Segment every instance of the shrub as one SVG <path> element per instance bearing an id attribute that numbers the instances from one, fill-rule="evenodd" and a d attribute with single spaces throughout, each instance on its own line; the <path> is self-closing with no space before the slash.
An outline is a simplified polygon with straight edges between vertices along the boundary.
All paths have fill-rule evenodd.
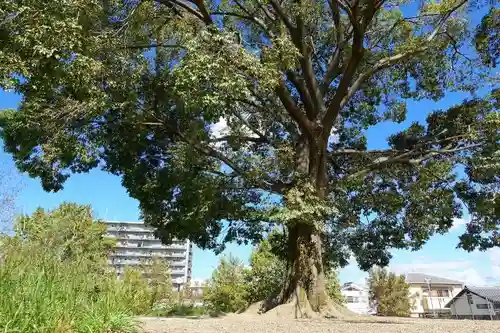
<path id="1" fill-rule="evenodd" d="M 235 257 L 229 256 L 229 258 L 222 258 L 216 270 L 214 271 L 205 291 L 204 300 L 206 304 L 212 311 L 225 313 L 241 311 L 247 307 L 248 292 L 245 282 L 245 269 L 242 263 Z"/>
<path id="2" fill-rule="evenodd" d="M 412 305 L 412 301 L 409 296 L 409 286 L 405 281 L 404 275 L 396 276 L 398 275 L 381 268 L 375 268 L 370 271 L 368 280 L 370 304 L 376 311 L 378 316 L 395 316 L 406 317 L 410 315 Z"/>
<path id="3" fill-rule="evenodd" d="M 36 211 L 33 215 L 20 218 L 16 221 L 14 237 L 2 237 L 0 248 L 2 255 L 2 263 L 0 267 L 0 329 L 4 332 L 48 333 L 59 332 L 63 333 L 80 332 L 135 332 L 136 326 L 131 317 L 134 311 L 125 295 L 125 285 L 117 280 L 114 274 L 107 272 L 106 265 L 106 257 L 113 243 L 104 237 L 105 227 L 100 223 L 94 223 L 89 207 L 69 204 L 63 204 L 57 209 L 46 213 L 42 210 Z"/>
<path id="4" fill-rule="evenodd" d="M 254 250 L 251 255 L 250 260 L 251 269 L 247 270 L 246 271 L 245 277 L 247 289 L 247 299 L 249 304 L 275 297 L 280 291 L 283 286 L 283 283 L 285 275 L 285 261 L 277 257 L 272 251 L 270 243 L 266 240 L 264 240 Z"/>

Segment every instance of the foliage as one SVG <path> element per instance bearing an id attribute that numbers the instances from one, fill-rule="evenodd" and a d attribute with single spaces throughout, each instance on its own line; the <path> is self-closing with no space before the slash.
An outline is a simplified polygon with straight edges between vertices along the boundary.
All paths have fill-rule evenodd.
<path id="1" fill-rule="evenodd" d="M 16 222 L 16 235 L 2 238 L 0 248 L 2 255 L 2 265 L 0 265 L 0 329 L 5 332 L 134 332 L 137 328 L 131 317 L 133 311 L 127 301 L 122 284 L 117 281 L 115 275 L 104 272 L 105 263 L 101 259 L 106 257 L 110 244 L 103 236 L 102 224 L 93 223 L 89 208 L 70 204 L 63 204 L 59 208 L 49 212 L 38 210 L 32 215 L 19 218 Z"/>
<path id="2" fill-rule="evenodd" d="M 404 275 L 397 276 L 396 274 L 381 268 L 373 268 L 370 272 L 368 277 L 369 293 L 370 306 L 374 309 L 379 316 L 394 316 L 405 317 L 409 316 L 413 305 L 409 293 L 409 285 L 406 283 Z"/>
<path id="3" fill-rule="evenodd" d="M 252 252 L 250 259 L 250 264 L 251 268 L 247 270 L 245 276 L 248 299 L 248 303 L 250 304 L 275 297 L 281 291 L 286 272 L 286 262 L 274 254 L 268 240 L 263 240 Z"/>
<path id="4" fill-rule="evenodd" d="M 469 24 L 468 10 L 485 3 L 465 0 L 303 1 L 122 0 L 102 1 L 53 0 L 50 6 L 39 0 L 17 0 L 0 3 L 0 86 L 24 95 L 19 109 L 2 112 L 0 126 L 6 150 L 13 155 L 19 169 L 41 179 L 44 190 L 59 191 L 69 175 L 99 167 L 120 176 L 130 195 L 138 200 L 146 222 L 157 229 L 157 234 L 163 241 L 190 238 L 200 247 L 222 251 L 226 242 L 257 243 L 278 224 L 302 245 L 319 235 L 324 246 L 310 258 L 308 268 L 317 267 L 321 276 L 324 264 L 342 266 L 353 255 L 362 269 L 389 264 L 391 248 L 419 250 L 433 234 L 447 232 L 464 210 L 472 218 L 458 245 L 469 251 L 499 246 L 499 145 L 498 90 L 491 90 L 484 78 L 492 73 L 483 64 L 493 63 L 496 47 L 496 9 L 491 10 L 478 28 Z M 400 131 L 388 137 L 386 146 L 376 150 L 366 136 L 369 130 L 384 122 L 403 123 L 407 115 L 406 100 L 440 100 L 450 91 L 475 92 L 492 91 L 443 110 L 430 111 L 425 121 L 402 124 Z M 306 284 L 312 269 L 302 269 L 296 280 Z M 290 249 L 286 259 L 293 262 L 302 252 Z M 477 51 L 461 52 L 475 42 Z"/>
<path id="5" fill-rule="evenodd" d="M 173 299 L 171 272 L 168 264 L 164 258 L 153 256 L 143 268 L 143 270 L 148 281 L 148 285 L 150 294 L 150 301 L 149 308 L 153 308 L 157 304 L 161 302 L 167 304 L 172 303 Z"/>
<path id="6" fill-rule="evenodd" d="M 500 8 L 491 8 L 487 15 L 483 17 L 481 24 L 477 27 L 475 38 L 476 47 L 480 54 L 482 60 L 485 64 L 493 67 L 497 66 L 500 55 Z"/>
<path id="7" fill-rule="evenodd" d="M 338 278 L 338 271 L 334 269 L 333 269 L 328 272 L 327 273 L 325 277 L 326 279 L 326 286 L 327 292 L 330 297 L 335 303 L 340 304 L 344 304 L 345 302 L 344 296 L 341 293 L 341 286 L 340 282 Z"/>
<path id="8" fill-rule="evenodd" d="M 213 311 L 227 313 L 240 311 L 246 308 L 247 306 L 248 293 L 246 288 L 245 273 L 245 269 L 242 263 L 235 257 L 230 256 L 227 258 L 221 258 L 218 266 L 214 271 L 205 291 L 204 298 L 205 304 Z"/>
<path id="9" fill-rule="evenodd" d="M 23 216 L 19 217 L 14 228 L 15 234 L 25 242 L 32 243 L 43 243 L 59 258 L 61 262 L 71 262 L 77 260 L 85 261 L 90 265 L 94 266 L 93 270 L 103 271 L 109 254 L 112 250 L 114 243 L 113 239 L 104 237 L 107 229 L 105 224 L 101 222 L 94 222 L 89 206 L 80 206 L 75 204 L 65 203 L 52 211 L 46 212 L 41 208 L 37 209 L 31 216 Z"/>

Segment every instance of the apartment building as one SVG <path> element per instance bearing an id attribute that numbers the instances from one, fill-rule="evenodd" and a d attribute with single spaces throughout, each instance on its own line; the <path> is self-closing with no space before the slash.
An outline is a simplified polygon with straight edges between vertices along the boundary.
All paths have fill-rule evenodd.
<path id="1" fill-rule="evenodd" d="M 441 314 L 450 314 L 450 309 L 445 306 L 463 289 L 463 283 L 459 281 L 444 278 L 420 273 L 408 273 L 406 276 L 406 282 L 409 286 L 410 296 L 413 301 L 413 307 L 411 313 L 411 317 L 419 317 L 438 316 Z"/>
<path id="2" fill-rule="evenodd" d="M 139 267 L 147 262 L 147 260 L 153 257 L 164 258 L 169 265 L 171 270 L 172 281 L 177 288 L 191 280 L 192 260 L 192 243 L 189 241 L 175 241 L 169 245 L 162 244 L 160 240 L 155 237 L 153 229 L 147 226 L 142 222 L 106 221 L 107 227 L 107 236 L 116 239 L 116 248 L 110 256 L 108 262 L 116 271 L 119 277 L 123 274 L 124 267 L 129 266 Z"/>

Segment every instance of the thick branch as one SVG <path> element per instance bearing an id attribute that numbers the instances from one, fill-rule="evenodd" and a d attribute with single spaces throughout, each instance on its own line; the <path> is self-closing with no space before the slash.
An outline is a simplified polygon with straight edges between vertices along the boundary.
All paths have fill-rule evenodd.
<path id="1" fill-rule="evenodd" d="M 203 20 L 205 23 L 205 24 L 209 25 L 213 23 L 212 19 L 207 9 L 203 0 L 192 0 L 197 6 L 199 9 L 203 18 Z"/>
<path id="2" fill-rule="evenodd" d="M 276 12 L 280 19 L 282 20 L 289 31 L 291 35 L 293 35 L 295 28 L 294 26 L 285 12 L 282 6 L 275 0 L 270 0 L 270 3 L 273 8 Z"/>
<path id="3" fill-rule="evenodd" d="M 371 171 L 373 171 L 387 165 L 395 163 L 402 163 L 414 165 L 418 165 L 427 160 L 438 155 L 449 154 L 472 149 L 483 145 L 483 143 L 479 143 L 473 144 L 467 146 L 452 148 L 451 147 L 443 149 L 430 149 L 422 151 L 414 150 L 407 151 L 398 155 L 390 157 L 382 157 L 378 158 L 375 162 L 369 165 L 365 168 L 347 176 L 348 179 L 357 177 L 365 175 Z M 420 157 L 415 157 L 415 155 L 420 155 Z"/>
<path id="4" fill-rule="evenodd" d="M 194 8 L 183 0 L 158 0 L 158 2 L 163 4 L 168 7 L 170 7 L 173 5 L 177 6 L 185 10 L 189 13 L 195 16 L 201 20 L 205 22 L 205 20 L 202 13 L 201 13 Z"/>
<path id="5" fill-rule="evenodd" d="M 358 76 L 356 80 L 342 100 L 340 104 L 340 109 L 343 107 L 362 85 L 363 83 L 371 77 L 377 72 L 383 69 L 387 68 L 396 63 L 404 60 L 418 53 L 423 52 L 428 49 L 427 45 L 414 50 L 399 54 L 379 60 L 372 68 Z"/>
<path id="6" fill-rule="evenodd" d="M 282 80 L 280 84 L 276 91 L 277 95 L 280 99 L 283 105 L 292 118 L 299 126 L 302 132 L 308 136 L 308 137 L 312 137 L 312 124 L 304 113 L 297 106 L 286 87 Z"/>
<path id="7" fill-rule="evenodd" d="M 245 136 L 231 135 L 226 135 L 228 136 L 224 136 L 216 138 L 210 139 L 210 142 L 215 142 L 232 141 L 230 140 L 238 141 L 242 141 L 260 143 L 266 143 L 267 139 L 266 138 L 258 137 Z"/>
<path id="8" fill-rule="evenodd" d="M 314 70 L 311 59 L 311 47 L 307 43 L 305 33 L 305 28 L 303 20 L 299 15 L 296 17 L 297 27 L 292 37 L 296 46 L 300 51 L 302 56 L 300 62 L 305 82 L 314 107 L 312 110 L 308 110 L 308 115 L 309 119 L 314 120 L 319 112 L 323 112 L 325 108 L 322 96 L 319 90 Z M 314 43 L 312 39 L 310 43 Z"/>
<path id="9" fill-rule="evenodd" d="M 346 94 L 351 81 L 363 56 L 363 36 L 355 32 L 353 38 L 351 57 L 341 79 L 334 96 L 329 106 L 323 119 L 323 131 L 325 137 L 328 137 L 334 122 L 338 116 L 341 108 L 341 103 L 344 96 Z"/>
<path id="10" fill-rule="evenodd" d="M 214 158 L 225 164 L 248 183 L 258 187 L 264 190 L 279 193 L 289 185 L 280 182 L 276 183 L 276 182 L 269 180 L 257 179 L 248 175 L 246 171 L 239 167 L 236 163 L 226 156 L 209 145 L 203 145 L 196 141 L 190 139 L 178 130 L 167 123 L 163 122 L 144 122 L 143 125 L 157 126 L 161 126 L 169 132 L 176 136 L 195 150 L 203 155 Z"/>
<path id="11" fill-rule="evenodd" d="M 299 93 L 300 97 L 304 104 L 304 106 L 308 115 L 310 120 L 315 119 L 311 116 L 315 113 L 314 107 L 315 107 L 312 101 L 311 97 L 303 79 L 297 77 L 296 73 L 292 71 L 287 71 L 286 76 L 287 74 L 287 77 L 293 84 L 296 88 Z"/>
<path id="12" fill-rule="evenodd" d="M 348 87 L 358 65 L 362 57 L 363 50 L 362 41 L 357 43 L 356 40 L 359 36 L 359 30 L 354 32 L 353 53 L 332 101 L 323 120 L 324 132 L 328 136 L 332 126 L 340 111 L 365 81 L 371 77 L 375 73 L 396 63 L 404 60 L 418 53 L 424 52 L 429 49 L 428 45 L 419 47 L 414 50 L 392 56 L 379 60 L 376 65 L 369 70 L 361 74 L 354 83 L 350 89 Z M 467 0 L 463 0 L 445 14 L 438 23 L 434 30 L 426 39 L 427 44 L 429 44 L 436 36 L 449 17 L 457 10 L 467 3 Z M 350 8 L 345 6 L 341 0 L 337 0 L 340 7 L 349 12 Z M 349 13 L 354 16 L 352 19 L 350 15 L 350 18 L 353 25 L 355 20 L 355 11 Z M 358 44 L 359 51 L 356 52 L 356 44 Z"/>
<path id="13" fill-rule="evenodd" d="M 336 49 L 334 54 L 328 64 L 327 69 L 323 77 L 322 81 L 320 85 L 320 91 L 323 97 L 327 91 L 330 84 L 335 77 L 340 74 L 341 70 L 340 64 L 341 56 L 344 45 L 343 28 L 341 24 L 340 17 L 340 12 L 338 2 L 335 0 L 329 0 L 333 19 L 335 25 L 336 35 Z"/>

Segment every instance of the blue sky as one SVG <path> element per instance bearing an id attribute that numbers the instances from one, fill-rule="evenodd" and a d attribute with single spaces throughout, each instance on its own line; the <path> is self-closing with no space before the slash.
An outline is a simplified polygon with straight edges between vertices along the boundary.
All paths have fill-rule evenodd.
<path id="1" fill-rule="evenodd" d="M 135 221 L 139 219 L 138 202 L 130 197 L 122 186 L 119 178 L 98 170 L 94 170 L 87 174 L 74 175 L 67 182 L 64 189 L 57 193 L 47 193 L 43 191 L 38 179 L 32 179 L 25 175 L 18 174 L 15 181 L 22 185 L 17 202 L 19 212 L 28 214 L 38 207 L 51 209 L 66 201 L 92 205 L 96 218 Z M 500 248 L 481 253 L 479 252 L 469 253 L 456 249 L 457 238 L 464 229 L 463 221 L 458 221 L 451 232 L 443 236 L 435 236 L 419 252 L 393 251 L 394 257 L 389 268 L 399 273 L 418 271 L 461 280 L 469 284 L 500 284 Z M 390 133 L 402 129 L 414 120 L 424 120 L 427 114 L 434 109 L 444 108 L 462 101 L 467 96 L 460 93 L 452 93 L 438 103 L 430 101 L 408 102 L 408 118 L 403 124 L 383 123 L 370 130 L 368 134 L 371 149 L 385 147 L 385 139 Z M 193 278 L 208 278 L 218 262 L 218 257 L 211 252 L 195 249 L 193 261 Z M 341 282 L 354 281 L 361 284 L 367 275 L 358 269 L 354 261 L 340 272 Z M 0 109 L 15 108 L 19 102 L 19 96 L 0 90 Z M 251 250 L 251 246 L 241 246 L 230 244 L 224 254 L 232 254 L 247 262 Z M 11 156 L 3 152 L 1 147 L 0 158 L 0 167 L 16 172 Z"/>

